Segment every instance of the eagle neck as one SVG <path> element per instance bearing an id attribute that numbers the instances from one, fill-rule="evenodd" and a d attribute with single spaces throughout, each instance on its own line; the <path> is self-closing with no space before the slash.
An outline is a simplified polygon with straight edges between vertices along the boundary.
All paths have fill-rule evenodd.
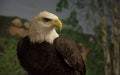
<path id="1" fill-rule="evenodd" d="M 35 30 L 32 30 L 32 27 L 29 31 L 29 37 L 31 42 L 36 43 L 37 42 L 38 43 L 47 42 L 51 44 L 53 44 L 54 40 L 58 37 L 59 37 L 59 35 L 56 31 L 55 28 L 51 29 L 52 30 L 46 29 L 46 31 L 43 31 L 39 29 L 39 31 Z M 44 30 L 45 30 L 45 29 L 44 28 Z"/>

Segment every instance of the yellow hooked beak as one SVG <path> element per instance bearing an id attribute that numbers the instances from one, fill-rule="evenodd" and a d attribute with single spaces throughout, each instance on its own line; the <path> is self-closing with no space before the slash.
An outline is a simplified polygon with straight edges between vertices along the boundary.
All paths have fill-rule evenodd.
<path id="1" fill-rule="evenodd" d="M 58 19 L 54 19 L 52 22 L 53 26 L 55 26 L 59 28 L 61 32 L 62 28 L 62 22 Z"/>

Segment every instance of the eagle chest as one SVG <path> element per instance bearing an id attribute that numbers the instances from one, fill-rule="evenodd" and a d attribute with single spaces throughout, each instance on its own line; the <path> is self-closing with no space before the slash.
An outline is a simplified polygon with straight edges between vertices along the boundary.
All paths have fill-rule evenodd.
<path id="1" fill-rule="evenodd" d="M 41 63 L 41 67 L 42 66 L 46 65 L 46 61 L 47 63 L 51 62 L 49 63 L 54 62 L 55 62 L 58 56 L 57 57 L 57 53 L 54 47 L 55 46 L 53 46 L 50 44 L 46 42 L 44 42 L 40 44 L 39 43 L 31 44 L 30 45 L 28 48 L 29 48 L 29 52 L 28 55 L 31 60 L 32 61 L 38 63 L 39 63 L 39 66 Z M 53 60 L 54 60 L 54 61 L 53 62 Z"/>

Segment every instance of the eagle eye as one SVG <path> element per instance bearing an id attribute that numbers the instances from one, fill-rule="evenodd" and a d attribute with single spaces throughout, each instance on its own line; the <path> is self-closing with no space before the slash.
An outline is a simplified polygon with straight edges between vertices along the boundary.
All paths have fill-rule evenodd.
<path id="1" fill-rule="evenodd" d="M 41 19 L 45 22 L 51 21 L 51 19 L 47 18 L 46 18 Z"/>

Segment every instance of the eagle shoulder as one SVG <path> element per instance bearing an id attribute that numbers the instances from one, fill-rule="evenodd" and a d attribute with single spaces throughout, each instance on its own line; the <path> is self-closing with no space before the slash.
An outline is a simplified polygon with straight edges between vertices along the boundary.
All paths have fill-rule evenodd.
<path id="1" fill-rule="evenodd" d="M 80 49 L 76 43 L 71 39 L 62 35 L 60 35 L 59 38 L 56 39 L 54 43 L 55 46 L 57 50 L 62 56 L 64 60 L 68 65 L 74 69 L 76 69 L 74 70 L 78 72 L 82 75 L 85 75 L 86 71 L 85 66 L 85 64 L 82 58 L 81 53 L 79 49 Z"/>
<path id="2" fill-rule="evenodd" d="M 30 42 L 28 37 L 24 37 L 26 38 L 23 38 L 18 41 L 17 48 L 18 53 L 22 51 L 24 51 L 29 47 L 30 43 Z"/>
<path id="3" fill-rule="evenodd" d="M 28 53 L 28 49 L 29 49 L 30 42 L 28 37 L 24 37 L 26 38 L 23 38 L 18 41 L 17 48 L 17 58 L 18 58 L 20 63 L 24 69 L 29 70 L 30 67 L 29 64 L 24 64 L 27 63 L 28 63 L 29 60 L 25 60 L 27 59 L 24 57 L 28 56 L 25 54 Z"/>

